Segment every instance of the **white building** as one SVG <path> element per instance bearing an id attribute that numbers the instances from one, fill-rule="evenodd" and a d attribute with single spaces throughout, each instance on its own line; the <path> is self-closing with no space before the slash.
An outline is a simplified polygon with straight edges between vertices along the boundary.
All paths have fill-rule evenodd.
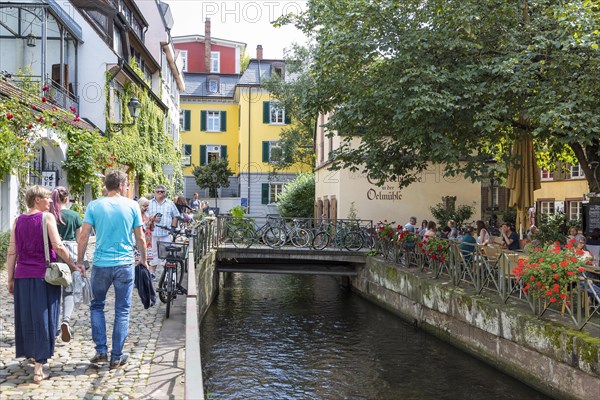
<path id="1" fill-rule="evenodd" d="M 179 92 L 184 89 L 181 74 L 182 62 L 172 44 L 169 32 L 173 22 L 168 5 L 159 1 L 107 0 L 90 1 L 84 0 L 59 1 L 51 0 L 21 0 L 0 2 L 0 69 L 8 89 L 19 84 L 22 72 L 29 74 L 42 85 L 49 85 L 53 104 L 66 110 L 73 106 L 82 120 L 81 127 L 96 129 L 103 135 L 114 123 L 119 124 L 125 111 L 120 105 L 125 85 L 135 85 L 146 92 L 152 100 L 167 117 L 164 129 L 177 144 L 179 139 Z M 52 132 L 43 132 L 39 145 L 40 150 L 33 164 L 33 170 L 41 172 L 31 176 L 31 183 L 43 183 L 39 177 L 42 171 L 54 172 L 53 185 L 67 185 L 67 177 L 60 167 L 66 156 L 65 147 Z M 0 231 L 7 231 L 18 212 L 17 196 L 18 186 L 16 178 L 11 176 L 0 181 Z M 140 77 L 130 65 L 133 58 L 144 75 Z M 137 187 L 133 187 L 130 196 L 138 195 Z M 164 170 L 173 170 L 173 166 L 163 166 Z M 91 194 L 87 192 L 85 201 L 90 199 Z"/>

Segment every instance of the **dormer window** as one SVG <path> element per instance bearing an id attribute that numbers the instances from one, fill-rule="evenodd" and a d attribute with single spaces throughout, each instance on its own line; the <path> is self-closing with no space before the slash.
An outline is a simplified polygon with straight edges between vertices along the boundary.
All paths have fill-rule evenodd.
<path id="1" fill-rule="evenodd" d="M 285 64 L 282 62 L 275 62 L 271 64 L 272 71 L 272 75 L 278 77 L 283 80 L 284 78 L 285 68 Z"/>
<path id="2" fill-rule="evenodd" d="M 207 77 L 207 84 L 206 82 L 208 94 L 209 93 L 219 93 L 220 79 L 217 75 L 211 75 Z"/>
<path id="3" fill-rule="evenodd" d="M 217 93 L 218 91 L 218 80 L 214 79 L 210 79 L 209 82 L 208 88 L 210 93 Z"/>

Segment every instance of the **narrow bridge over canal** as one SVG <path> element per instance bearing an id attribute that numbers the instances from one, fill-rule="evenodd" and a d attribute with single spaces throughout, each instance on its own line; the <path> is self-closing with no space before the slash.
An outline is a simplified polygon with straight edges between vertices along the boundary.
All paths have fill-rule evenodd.
<path id="1" fill-rule="evenodd" d="M 329 249 L 317 250 L 306 248 L 293 248 L 289 247 L 273 248 L 265 246 L 246 248 L 237 248 L 229 244 L 221 244 L 217 249 L 217 259 L 216 266 L 218 272 L 268 273 L 275 274 L 302 274 L 348 276 L 356 276 L 358 269 L 365 265 L 367 251 L 351 252 L 344 250 Z"/>

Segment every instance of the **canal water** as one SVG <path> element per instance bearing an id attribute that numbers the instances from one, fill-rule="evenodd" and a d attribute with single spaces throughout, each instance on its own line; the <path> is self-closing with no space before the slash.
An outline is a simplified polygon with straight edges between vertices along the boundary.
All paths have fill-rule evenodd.
<path id="1" fill-rule="evenodd" d="M 543 399 L 547 398 L 527 386 L 407 323 L 390 313 L 351 293 L 343 292 L 333 278 L 325 276 L 288 275 L 234 274 L 208 311 L 201 326 L 202 357 L 205 389 L 209 399 L 472 399 Z"/>

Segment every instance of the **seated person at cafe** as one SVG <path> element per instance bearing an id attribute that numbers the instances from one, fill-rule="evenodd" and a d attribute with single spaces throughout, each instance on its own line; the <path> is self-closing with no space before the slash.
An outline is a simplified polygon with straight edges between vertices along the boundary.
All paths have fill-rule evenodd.
<path id="1" fill-rule="evenodd" d="M 441 235 L 440 233 L 440 238 L 447 239 L 448 239 L 451 232 L 451 228 L 447 226 L 445 226 L 442 230 Z"/>
<path id="2" fill-rule="evenodd" d="M 462 238 L 462 241 L 460 245 L 460 249 L 464 257 L 465 261 L 469 262 L 472 260 L 474 251 L 477 243 L 476 239 L 474 237 L 474 231 L 475 231 L 474 227 L 468 226 Z"/>
<path id="3" fill-rule="evenodd" d="M 512 228 L 512 224 L 504 222 L 500 229 L 501 234 L 504 244 L 508 249 L 513 251 L 520 250 L 519 236 Z"/>

